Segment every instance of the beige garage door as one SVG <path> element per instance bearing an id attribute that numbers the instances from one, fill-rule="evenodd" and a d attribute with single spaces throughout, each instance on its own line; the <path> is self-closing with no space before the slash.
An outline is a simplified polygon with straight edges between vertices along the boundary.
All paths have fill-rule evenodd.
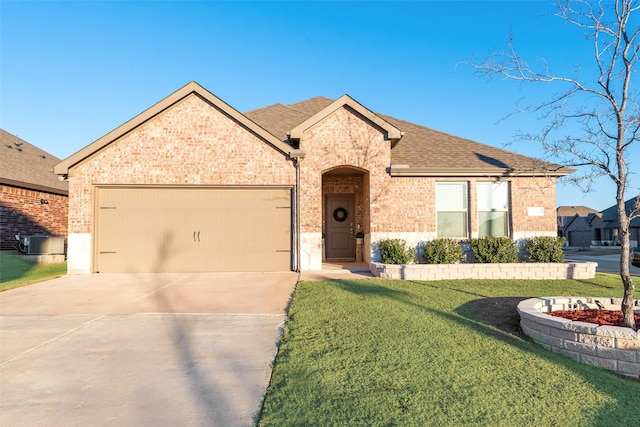
<path id="1" fill-rule="evenodd" d="M 279 187 L 159 188 L 139 188 L 107 187 L 96 189 L 96 240 L 94 248 L 95 272 L 195 272 L 218 271 L 287 271 L 291 269 L 291 189 Z"/>

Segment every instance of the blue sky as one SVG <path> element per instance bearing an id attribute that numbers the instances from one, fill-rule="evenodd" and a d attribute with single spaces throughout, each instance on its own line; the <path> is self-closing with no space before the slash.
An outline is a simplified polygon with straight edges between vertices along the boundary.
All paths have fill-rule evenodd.
<path id="1" fill-rule="evenodd" d="M 277 103 L 291 103 L 319 95 L 334 99 L 346 93 L 374 111 L 487 144 L 503 147 L 521 130 L 534 132 L 542 127 L 537 117 L 520 115 L 497 123 L 514 110 L 517 100 L 536 103 L 557 88 L 524 86 L 512 81 L 486 81 L 477 76 L 463 61 L 488 55 L 491 50 L 505 46 L 509 33 L 513 33 L 517 50 L 532 61 L 543 56 L 555 72 L 571 74 L 579 63 L 588 68 L 592 50 L 582 33 L 551 14 L 556 10 L 551 1 L 295 2 L 133 1 L 37 2 L 0 1 L 0 127 L 60 158 L 69 156 L 193 80 L 242 112 Z M 558 205 L 584 205 L 601 210 L 615 203 L 615 185 L 603 178 L 588 195 L 569 185 L 558 184 Z M 541 159 L 545 154 L 535 144 L 517 143 L 505 148 Z M 630 195 L 638 194 L 640 177 L 635 175 Z M 632 154 L 640 158 L 639 146 Z"/>

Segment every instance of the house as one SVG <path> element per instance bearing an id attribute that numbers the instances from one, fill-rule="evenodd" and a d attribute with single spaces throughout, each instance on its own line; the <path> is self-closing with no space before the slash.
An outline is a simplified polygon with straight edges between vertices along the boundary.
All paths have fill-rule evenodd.
<path id="1" fill-rule="evenodd" d="M 414 245 L 439 237 L 466 238 L 485 235 L 505 235 L 517 240 L 536 235 L 556 236 L 555 179 L 572 171 L 568 169 L 373 112 L 346 94 L 336 100 L 319 97 L 288 105 L 278 104 L 242 114 L 193 81 L 55 166 L 55 171 L 70 182 L 68 272 L 72 273 L 109 272 L 322 270 L 323 259 L 356 260 L 360 250 L 365 263 L 377 259 L 376 244 L 380 239 L 399 237 Z M 356 244 L 354 235 L 364 233 L 363 248 Z"/>
<path id="2" fill-rule="evenodd" d="M 618 219 L 618 208 L 616 204 L 602 211 L 602 222 L 598 226 L 594 227 L 594 244 L 599 245 L 620 245 L 620 237 L 619 235 L 620 223 Z M 631 248 L 637 247 L 640 240 L 640 217 L 636 217 L 630 223 L 629 232 L 630 244 Z M 625 210 L 628 216 L 634 211 L 640 210 L 640 195 L 625 201 Z"/>
<path id="3" fill-rule="evenodd" d="M 565 246 L 576 247 L 589 247 L 595 238 L 594 227 L 598 226 L 601 222 L 601 214 L 597 210 L 584 206 L 561 206 L 557 208 L 558 236 L 566 238 Z"/>
<path id="4" fill-rule="evenodd" d="M 585 216 L 576 215 L 568 220 L 564 231 L 566 238 L 566 246 L 577 248 L 588 248 L 593 245 L 597 245 L 600 238 L 600 228 L 603 224 L 601 213 L 590 213 Z"/>
<path id="5" fill-rule="evenodd" d="M 15 236 L 46 235 L 66 236 L 68 223 L 68 183 L 60 180 L 53 172 L 53 167 L 61 160 L 4 130 L 0 129 L 0 250 L 12 250 L 16 244 Z"/>

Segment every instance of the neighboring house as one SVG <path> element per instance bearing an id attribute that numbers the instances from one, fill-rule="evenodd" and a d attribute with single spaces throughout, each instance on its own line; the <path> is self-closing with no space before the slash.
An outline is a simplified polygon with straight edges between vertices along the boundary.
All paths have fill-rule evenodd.
<path id="1" fill-rule="evenodd" d="M 588 248 L 593 245 L 597 245 L 600 238 L 600 228 L 603 224 L 601 213 L 590 213 L 586 216 L 582 216 L 576 215 L 569 220 L 565 228 L 565 233 L 567 241 L 567 246 L 572 247 Z"/>
<path id="2" fill-rule="evenodd" d="M 602 224 L 594 228 L 596 238 L 594 244 L 605 245 L 620 245 L 620 234 L 619 236 L 620 223 L 618 219 L 618 209 L 616 204 L 602 211 Z M 630 244 L 632 248 L 637 247 L 640 240 L 640 216 L 631 221 L 629 230 Z M 633 211 L 639 209 L 638 202 L 640 195 L 625 201 L 625 210 L 628 216 Z"/>
<path id="3" fill-rule="evenodd" d="M 565 237 L 566 241 L 565 245 L 572 247 L 589 247 L 595 238 L 594 227 L 600 224 L 600 218 L 601 214 L 597 210 L 584 206 L 561 206 L 557 208 L 558 236 Z"/>
<path id="4" fill-rule="evenodd" d="M 197 84 L 192 82 L 57 165 L 54 171 L 68 179 L 70 186 L 69 239 L 68 262 L 70 273 L 172 271 L 220 271 L 321 270 L 323 259 L 356 260 L 355 234 L 364 233 L 363 261 L 377 260 L 376 243 L 381 239 L 399 237 L 413 245 L 440 237 L 462 239 L 486 235 L 508 236 L 516 240 L 535 235 L 556 236 L 555 180 L 571 170 L 373 112 L 346 95 L 335 100 L 319 97 L 288 105 L 278 104 L 242 114 Z"/>
<path id="5" fill-rule="evenodd" d="M 16 243 L 15 236 L 46 235 L 67 236 L 68 218 L 68 183 L 59 179 L 53 172 L 53 167 L 61 160 L 0 128 L 0 250 L 12 250 Z"/>

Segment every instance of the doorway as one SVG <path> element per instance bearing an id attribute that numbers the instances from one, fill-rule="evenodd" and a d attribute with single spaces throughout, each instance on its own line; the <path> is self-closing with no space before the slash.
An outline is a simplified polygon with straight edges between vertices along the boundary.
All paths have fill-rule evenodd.
<path id="1" fill-rule="evenodd" d="M 326 195 L 325 212 L 325 223 L 326 227 L 325 248 L 325 253 L 327 260 L 332 259 L 355 260 L 355 238 L 354 231 L 355 211 L 354 194 L 342 194 L 336 195 Z"/>

